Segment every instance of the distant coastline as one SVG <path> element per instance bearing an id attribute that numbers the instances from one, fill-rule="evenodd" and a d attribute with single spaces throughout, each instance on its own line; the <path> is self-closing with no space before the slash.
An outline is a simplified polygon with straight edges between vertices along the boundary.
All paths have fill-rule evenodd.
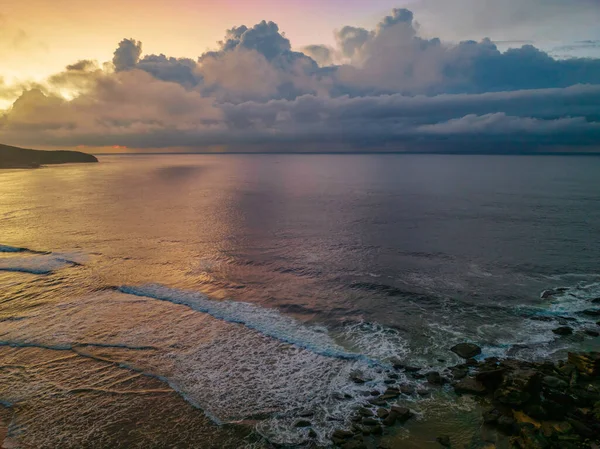
<path id="1" fill-rule="evenodd" d="M 99 162 L 97 158 L 90 154 L 74 151 L 45 151 L 19 148 L 0 144 L 0 169 L 35 168 L 45 165 L 49 165 L 71 163 L 94 163 Z"/>

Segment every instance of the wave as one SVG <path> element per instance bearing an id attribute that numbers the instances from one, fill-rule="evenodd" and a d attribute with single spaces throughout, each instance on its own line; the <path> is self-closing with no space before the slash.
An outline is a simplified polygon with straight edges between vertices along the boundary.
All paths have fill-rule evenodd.
<path id="1" fill-rule="evenodd" d="M 380 361 L 370 358 L 362 354 L 347 351 L 330 337 L 326 329 L 321 327 L 309 327 L 290 317 L 283 315 L 276 310 L 262 307 L 249 303 L 226 300 L 222 301 L 212 300 L 200 293 L 184 291 L 155 284 L 141 286 L 122 286 L 117 288 L 121 293 L 150 298 L 187 306 L 199 312 L 205 313 L 220 320 L 237 324 L 241 324 L 264 335 L 309 351 L 319 355 L 340 359 L 364 361 L 372 365 L 383 365 Z"/>
<path id="2" fill-rule="evenodd" d="M 80 263 L 60 257 L 58 257 L 51 255 L 45 255 L 43 256 L 15 257 L 0 259 L 0 271 L 17 272 L 29 273 L 30 274 L 45 275 L 50 274 L 55 271 L 70 266 L 75 266 L 80 265 Z"/>

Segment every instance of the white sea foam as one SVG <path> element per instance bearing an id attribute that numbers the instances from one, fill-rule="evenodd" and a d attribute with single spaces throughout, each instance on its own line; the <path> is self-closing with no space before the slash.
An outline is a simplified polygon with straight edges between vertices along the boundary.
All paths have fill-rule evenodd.
<path id="1" fill-rule="evenodd" d="M 208 314 L 218 319 L 232 323 L 239 323 L 264 335 L 315 353 L 323 356 L 351 360 L 362 360 L 368 363 L 378 364 L 377 361 L 362 354 L 348 351 L 338 344 L 321 328 L 312 328 L 303 324 L 291 317 L 283 315 L 276 310 L 262 307 L 249 303 L 226 300 L 222 301 L 212 300 L 200 293 L 178 290 L 155 284 L 142 286 L 122 286 L 117 289 L 123 293 L 152 298 L 186 306 L 200 312 Z"/>

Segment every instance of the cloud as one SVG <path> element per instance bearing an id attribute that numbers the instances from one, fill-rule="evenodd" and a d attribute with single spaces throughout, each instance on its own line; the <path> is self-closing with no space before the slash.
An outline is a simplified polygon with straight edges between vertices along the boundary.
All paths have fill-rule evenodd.
<path id="1" fill-rule="evenodd" d="M 120 42 L 118 47 L 114 53 L 113 62 L 116 72 L 134 69 L 142 53 L 142 43 L 133 39 L 125 39 Z"/>
<path id="2" fill-rule="evenodd" d="M 564 40 L 587 39 L 586 35 L 594 34 L 598 37 L 598 24 L 600 20 L 600 10 L 598 0 L 454 0 L 421 0 L 412 5 L 427 35 L 442 36 L 449 39 L 480 39 L 487 36 L 495 39 L 508 40 L 534 39 L 539 40 Z"/>
<path id="3" fill-rule="evenodd" d="M 587 58 L 559 60 L 529 44 L 503 52 L 489 39 L 454 43 L 424 36 L 411 11 L 396 8 L 372 29 L 348 26 L 335 32 L 336 48 L 317 44 L 296 52 L 275 23 L 263 21 L 252 27 L 243 25 L 231 28 L 216 48 L 192 59 L 142 53 L 142 43 L 130 38 L 120 42 L 111 63 L 102 65 L 88 60 L 75 62 L 40 85 L 18 86 L 23 92 L 10 109 L 0 116 L 0 133 L 12 144 L 71 146 L 105 146 L 124 145 L 130 148 L 204 147 L 214 145 L 228 145 L 235 148 L 286 149 L 425 149 L 490 148 L 501 142 L 505 151 L 561 145 L 592 146 L 600 143 L 600 59 Z M 0 82 L 0 97 L 15 95 L 15 87 Z M 66 101 L 64 91 L 76 93 Z"/>

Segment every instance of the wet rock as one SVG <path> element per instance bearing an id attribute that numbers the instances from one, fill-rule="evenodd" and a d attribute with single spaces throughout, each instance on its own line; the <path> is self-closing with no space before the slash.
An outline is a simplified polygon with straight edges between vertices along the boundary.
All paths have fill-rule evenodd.
<path id="1" fill-rule="evenodd" d="M 583 315 L 593 317 L 600 317 L 600 309 L 587 309 L 582 312 Z"/>
<path id="2" fill-rule="evenodd" d="M 362 408 L 358 410 L 358 414 L 363 417 L 370 417 L 374 416 L 374 414 L 370 409 L 366 408 Z"/>
<path id="3" fill-rule="evenodd" d="M 494 398 L 503 404 L 515 407 L 521 406 L 533 396 L 537 395 L 541 387 L 540 382 L 540 374 L 533 369 L 519 369 L 515 371 L 508 373 L 504 378 L 502 385 L 494 392 Z"/>
<path id="4" fill-rule="evenodd" d="M 469 359 L 481 354 L 481 348 L 475 344 L 469 343 L 461 343 L 451 348 L 452 352 L 465 359 Z"/>
<path id="5" fill-rule="evenodd" d="M 354 434 L 351 431 L 339 429 L 333 432 L 332 436 L 331 437 L 333 441 L 335 439 L 340 440 L 346 440 L 352 438 Z"/>
<path id="6" fill-rule="evenodd" d="M 539 431 L 534 428 L 529 427 L 525 427 L 521 429 L 519 437 L 517 441 L 519 446 L 525 449 L 546 449 L 551 447 L 549 440 Z"/>
<path id="7" fill-rule="evenodd" d="M 557 335 L 564 336 L 572 335 L 573 334 L 573 330 L 571 327 L 565 326 L 563 326 L 552 330 L 553 333 Z"/>
<path id="8" fill-rule="evenodd" d="M 393 387 L 389 387 L 385 390 L 384 394 L 387 395 L 398 395 L 399 397 L 400 391 L 398 388 Z"/>
<path id="9" fill-rule="evenodd" d="M 298 416 L 304 418 L 308 418 L 314 416 L 314 412 L 310 410 L 304 410 L 299 413 Z"/>
<path id="10" fill-rule="evenodd" d="M 311 427 L 312 425 L 312 423 L 310 421 L 306 420 L 297 420 L 294 425 L 294 427 L 300 428 Z"/>
<path id="11" fill-rule="evenodd" d="M 392 373 L 387 376 L 391 379 L 397 380 L 400 377 L 398 376 L 400 375 Z"/>
<path id="12" fill-rule="evenodd" d="M 486 390 L 485 386 L 476 380 L 472 378 L 466 378 L 457 382 L 453 384 L 454 391 L 458 394 L 486 395 Z"/>
<path id="13" fill-rule="evenodd" d="M 375 426 L 379 425 L 379 421 L 377 419 L 373 418 L 367 418 L 369 417 L 362 419 L 362 424 L 366 426 Z"/>
<path id="14" fill-rule="evenodd" d="M 421 368 L 412 366 L 404 366 L 404 371 L 408 373 L 415 373 L 421 370 Z"/>
<path id="15" fill-rule="evenodd" d="M 369 403 L 376 406 L 384 406 L 388 403 L 387 402 L 383 397 L 379 397 L 377 398 L 373 398 L 368 400 Z"/>
<path id="16" fill-rule="evenodd" d="M 425 397 L 423 396 L 428 396 L 430 394 L 429 390 L 428 390 L 424 388 L 420 388 L 415 392 L 420 396 Z"/>
<path id="17" fill-rule="evenodd" d="M 599 332 L 595 330 L 589 329 L 585 329 L 584 332 L 587 335 L 592 337 L 596 337 L 600 336 L 600 332 Z"/>
<path id="18" fill-rule="evenodd" d="M 556 377 L 552 376 L 545 376 L 542 380 L 542 385 L 545 387 L 557 389 L 564 389 L 568 388 L 569 384 L 565 381 Z"/>
<path id="19" fill-rule="evenodd" d="M 479 363 L 476 359 L 472 358 L 471 358 L 466 361 L 466 365 L 470 367 L 475 367 L 479 365 Z"/>
<path id="20" fill-rule="evenodd" d="M 503 432 L 509 435 L 513 435 L 517 433 L 518 429 L 516 422 L 513 418 L 506 416 L 501 416 L 498 420 L 497 424 L 499 429 Z"/>
<path id="21" fill-rule="evenodd" d="M 318 435 L 313 429 L 310 429 L 308 433 L 308 436 L 313 439 L 315 439 L 319 436 Z"/>
<path id="22" fill-rule="evenodd" d="M 450 437 L 446 435 L 442 435 L 437 437 L 436 440 L 440 445 L 446 448 L 450 448 L 451 446 L 451 441 Z"/>
<path id="23" fill-rule="evenodd" d="M 342 449 L 367 449 L 367 446 L 363 443 L 365 442 L 357 441 L 349 441 L 347 442 L 346 442 L 341 445 Z"/>
<path id="24" fill-rule="evenodd" d="M 484 411 L 482 415 L 485 424 L 493 424 L 497 423 L 499 419 L 502 415 L 500 411 L 496 409 L 489 409 L 491 410 Z"/>
<path id="25" fill-rule="evenodd" d="M 409 384 L 404 384 L 400 385 L 400 391 L 402 394 L 411 395 L 415 392 L 415 387 Z"/>
<path id="26" fill-rule="evenodd" d="M 391 379 L 386 379 L 385 381 L 384 379 L 384 384 L 389 385 L 395 384 L 396 382 L 395 380 Z"/>
<path id="27" fill-rule="evenodd" d="M 378 418 L 383 419 L 385 419 L 388 415 L 389 417 L 389 411 L 383 408 L 379 408 L 377 411 L 377 414 Z"/>
<path id="28" fill-rule="evenodd" d="M 539 420 L 543 420 L 548 418 L 548 413 L 544 407 L 540 405 L 536 404 L 532 404 L 525 409 L 527 415 L 534 419 Z"/>
<path id="29" fill-rule="evenodd" d="M 494 390 L 502 383 L 504 376 L 507 371 L 506 368 L 496 368 L 492 369 L 488 369 L 479 371 L 476 376 L 476 380 L 485 386 L 488 390 Z"/>
<path id="30" fill-rule="evenodd" d="M 465 378 L 468 374 L 468 372 L 469 372 L 467 368 L 451 368 L 450 370 L 454 379 L 456 380 L 460 380 Z"/>
<path id="31" fill-rule="evenodd" d="M 597 435 L 594 431 L 587 426 L 581 422 L 575 419 L 567 419 L 567 421 L 572 427 L 575 432 L 585 438 L 592 438 Z"/>
<path id="32" fill-rule="evenodd" d="M 400 406 L 393 406 L 392 405 L 389 417 L 390 416 L 394 415 L 397 421 L 401 423 L 403 423 L 409 420 L 413 415 L 411 411 L 408 408 Z"/>
<path id="33" fill-rule="evenodd" d="M 398 358 L 394 357 L 391 360 L 390 358 L 390 363 L 394 369 L 399 370 L 400 370 L 406 367 L 403 361 Z"/>
<path id="34" fill-rule="evenodd" d="M 443 379 L 439 373 L 437 372 L 430 372 L 426 374 L 426 378 L 428 382 L 429 383 L 435 385 L 442 385 L 443 383 Z"/>
<path id="35" fill-rule="evenodd" d="M 574 366 L 582 373 L 586 374 L 590 376 L 596 376 L 600 375 L 600 353 L 596 352 L 591 352 L 589 353 L 568 353 L 568 362 Z"/>
<path id="36" fill-rule="evenodd" d="M 361 372 L 352 372 L 350 375 L 350 379 L 354 382 L 358 384 L 364 384 L 366 381 Z"/>
<path id="37" fill-rule="evenodd" d="M 380 392 L 376 390 L 372 390 L 370 393 L 370 395 L 376 397 L 380 395 Z"/>

